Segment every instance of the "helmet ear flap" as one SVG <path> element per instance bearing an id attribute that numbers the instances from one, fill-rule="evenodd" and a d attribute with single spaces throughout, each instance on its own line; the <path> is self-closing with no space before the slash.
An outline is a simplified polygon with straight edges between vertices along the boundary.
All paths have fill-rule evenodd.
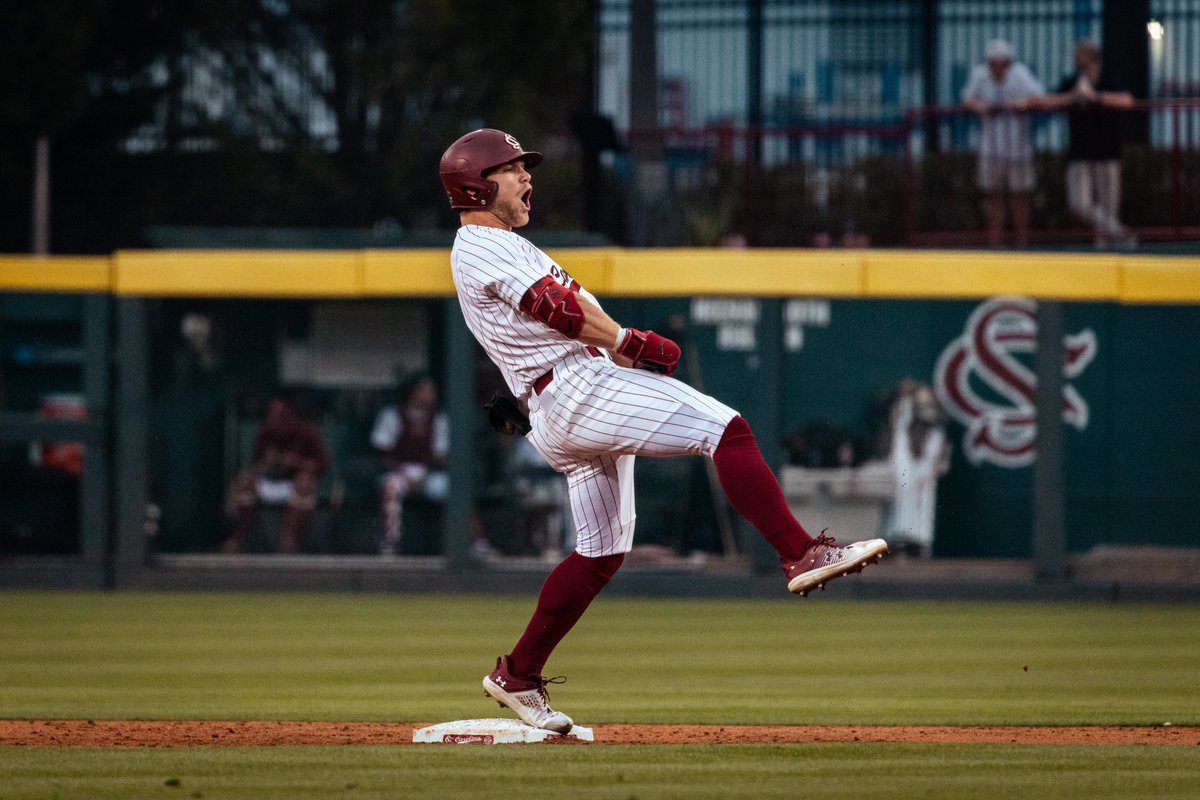
<path id="1" fill-rule="evenodd" d="M 479 180 L 464 178 L 459 181 L 459 201 L 466 206 L 483 209 L 489 207 L 499 188 L 495 182 L 484 179 Z"/>

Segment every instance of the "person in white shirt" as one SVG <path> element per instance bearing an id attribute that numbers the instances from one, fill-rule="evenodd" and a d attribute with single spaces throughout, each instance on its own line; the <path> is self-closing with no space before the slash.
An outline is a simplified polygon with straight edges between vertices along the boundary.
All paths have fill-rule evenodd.
<path id="1" fill-rule="evenodd" d="M 1002 246 L 1005 242 L 1004 232 L 1006 200 L 1012 215 L 1015 244 L 1022 247 L 1028 245 L 1030 224 L 1030 196 L 1036 185 L 1028 110 L 1037 107 L 1046 90 L 1023 63 L 1014 63 L 1012 45 L 998 38 L 987 43 L 985 54 L 986 64 L 974 66 L 962 94 L 962 101 L 966 107 L 981 116 L 977 176 L 978 185 L 985 195 L 985 212 L 989 245 Z"/>
<path id="2" fill-rule="evenodd" d="M 418 493 L 435 502 L 444 502 L 448 492 L 448 480 L 445 467 L 449 446 L 449 428 L 447 416 L 439 409 L 436 385 L 430 376 L 422 373 L 410 378 L 400 390 L 401 403 L 385 406 L 377 415 L 371 435 L 371 444 L 383 461 L 385 470 L 380 479 L 380 497 L 383 526 L 380 553 L 388 556 L 398 554 L 402 536 L 403 503 L 408 496 Z"/>
<path id="3" fill-rule="evenodd" d="M 935 529 L 937 482 L 949 469 L 950 452 L 942 422 L 942 414 L 932 389 L 911 379 L 904 379 L 890 412 L 892 433 L 889 454 L 895 487 L 888 537 L 889 544 L 902 552 L 928 557 L 932 554 Z"/>

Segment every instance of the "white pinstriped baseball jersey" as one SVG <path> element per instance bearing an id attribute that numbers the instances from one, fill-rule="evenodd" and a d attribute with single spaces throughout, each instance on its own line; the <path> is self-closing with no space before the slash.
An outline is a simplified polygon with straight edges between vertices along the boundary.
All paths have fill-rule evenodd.
<path id="1" fill-rule="evenodd" d="M 451 254 L 452 275 L 466 323 L 487 354 L 500 370 L 509 389 L 517 397 L 526 399 L 535 380 L 568 358 L 591 359 L 583 343 L 568 338 L 518 309 L 523 295 L 538 280 L 548 275 L 564 286 L 575 289 L 590 300 L 599 303 L 551 258 L 519 234 L 497 228 L 466 224 L 459 229 Z"/>
<path id="2" fill-rule="evenodd" d="M 520 235 L 502 229 L 470 225 L 460 227 L 451 255 L 452 274 L 467 325 L 501 371 L 513 395 L 528 399 L 532 430 L 528 439 L 555 469 L 566 474 L 577 537 L 576 552 L 591 557 L 628 552 L 632 546 L 635 518 L 633 470 L 634 456 L 712 455 L 736 411 L 681 382 L 661 374 L 618 366 L 607 357 L 593 357 L 582 342 L 571 340 L 521 311 L 518 304 L 527 289 L 546 275 L 596 301 L 555 262 Z M 553 369 L 553 379 L 540 394 L 530 391 L 534 381 Z"/>

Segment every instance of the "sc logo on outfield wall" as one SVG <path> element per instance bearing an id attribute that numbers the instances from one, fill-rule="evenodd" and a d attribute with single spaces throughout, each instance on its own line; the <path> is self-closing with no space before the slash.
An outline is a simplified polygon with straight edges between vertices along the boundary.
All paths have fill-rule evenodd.
<path id="1" fill-rule="evenodd" d="M 1018 356 L 1035 353 L 1037 336 L 1036 301 L 1024 297 L 995 297 L 980 304 L 968 318 L 962 334 L 948 345 L 938 359 L 934 378 L 937 396 L 948 413 L 967 428 L 961 444 L 969 460 L 975 464 L 985 462 L 1012 468 L 1032 465 L 1036 452 L 1035 374 Z M 1094 331 L 1088 329 L 1064 337 L 1064 378 L 1069 381 L 1081 374 L 1096 356 L 1097 344 Z M 1088 426 L 1088 403 L 1068 382 L 1063 389 L 1063 420 L 1082 432 Z"/>

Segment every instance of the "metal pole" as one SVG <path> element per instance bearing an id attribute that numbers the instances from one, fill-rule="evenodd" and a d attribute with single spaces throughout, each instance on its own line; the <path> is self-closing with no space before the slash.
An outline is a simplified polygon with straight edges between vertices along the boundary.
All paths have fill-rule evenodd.
<path id="1" fill-rule="evenodd" d="M 479 415 L 475 402 L 474 340 L 464 321 L 456 298 L 452 297 L 445 301 L 444 313 L 446 362 L 448 366 L 446 377 L 446 411 L 450 428 L 450 456 L 447 467 L 451 489 L 445 507 L 442 532 L 443 550 L 448 566 L 453 569 L 464 569 L 469 563 L 471 517 L 476 492 L 474 483 L 477 458 L 474 435 Z"/>
<path id="2" fill-rule="evenodd" d="M 656 4 L 655 0 L 631 0 L 630 7 L 630 126 L 636 132 L 657 128 L 658 119 L 657 90 L 658 86 Z"/>
<path id="3" fill-rule="evenodd" d="M 1038 328 L 1036 408 L 1036 459 L 1033 472 L 1034 513 L 1032 538 L 1034 566 L 1037 577 L 1044 580 L 1057 580 L 1065 575 L 1067 553 L 1065 527 L 1064 426 L 1062 418 L 1064 377 L 1063 346 L 1064 332 L 1063 303 L 1055 301 L 1039 301 L 1037 311 Z"/>
<path id="4" fill-rule="evenodd" d="M 117 381 L 116 406 L 113 416 L 116 461 L 115 480 L 116 529 L 113 543 L 111 584 L 118 585 L 124 569 L 135 570 L 144 566 L 147 558 L 146 523 L 148 496 L 148 396 L 148 343 L 146 299 L 138 297 L 123 297 L 117 300 Z"/>
<path id="5" fill-rule="evenodd" d="M 782 464 L 782 451 L 780 445 L 784 423 L 784 409 L 783 396 L 786 353 L 784 349 L 783 300 L 773 297 L 761 299 L 759 331 L 757 375 L 754 379 L 760 396 L 759 415 L 753 422 L 755 435 L 767 464 L 778 477 Z M 757 572 L 769 572 L 779 567 L 779 556 L 761 535 L 746 536 L 752 569 Z"/>
<path id="6" fill-rule="evenodd" d="M 648 246 L 661 243 L 661 225 L 657 224 L 662 208 L 656 209 L 656 200 L 666 189 L 665 168 L 660 155 L 658 124 L 658 85 L 656 0 L 630 0 L 630 148 L 633 164 L 633 182 L 629 208 L 630 218 L 628 227 L 631 246 Z"/>
<path id="7" fill-rule="evenodd" d="M 747 124 L 749 131 L 749 137 L 746 158 L 749 169 L 755 169 L 761 164 L 763 112 L 762 93 L 763 49 L 763 0 L 749 0 L 747 12 Z"/>
<path id="8" fill-rule="evenodd" d="M 923 0 L 921 14 L 921 50 L 922 72 L 922 106 L 937 106 L 937 68 L 938 0 Z M 932 144 L 928 141 L 929 131 L 927 131 L 926 152 L 932 150 Z"/>
<path id="9" fill-rule="evenodd" d="M 46 255 L 49 251 L 50 223 L 50 154 L 49 141 L 46 136 L 39 136 L 35 146 L 35 164 L 32 205 L 31 251 L 36 255 Z"/>
<path id="10" fill-rule="evenodd" d="M 89 563 L 101 564 L 109 553 L 111 522 L 110 472 L 112 445 L 111 407 L 109 402 L 111 357 L 111 297 L 105 293 L 85 297 L 83 313 L 83 344 L 86 357 L 83 368 L 83 390 L 88 418 L 97 424 L 100 432 L 94 441 L 85 444 L 80 496 L 81 556 Z"/>
<path id="11" fill-rule="evenodd" d="M 914 246 L 916 237 L 918 189 L 917 185 L 918 175 L 913 153 L 914 141 L 912 114 L 906 112 L 903 125 L 903 132 L 905 182 L 904 217 L 905 221 L 904 232 L 904 245 L 910 247 Z M 929 152 L 927 148 L 925 153 L 928 157 Z"/>
<path id="12" fill-rule="evenodd" d="M 1146 25 L 1150 18 L 1151 0 L 1104 0 L 1101 19 L 1103 54 L 1102 59 L 1104 74 L 1118 86 L 1126 88 L 1138 99 L 1148 98 L 1150 89 L 1150 53 Z M 1140 110 L 1128 114 L 1130 127 L 1125 131 L 1131 142 L 1144 143 L 1149 141 L 1149 112 Z"/>
<path id="13" fill-rule="evenodd" d="M 921 20 L 922 106 L 918 123 L 923 141 L 922 157 L 927 159 L 941 150 L 938 131 L 940 121 L 938 115 L 928 110 L 938 105 L 938 0 L 923 0 Z M 914 201 L 906 203 L 910 222 L 906 235 L 906 246 L 914 245 L 915 221 L 917 217 Z M 906 150 L 910 168 L 912 164 L 913 130 L 913 118 L 909 113 L 905 118 L 909 127 Z M 916 171 L 909 170 L 909 187 L 915 189 Z M 917 197 L 914 190 L 913 201 Z"/>

